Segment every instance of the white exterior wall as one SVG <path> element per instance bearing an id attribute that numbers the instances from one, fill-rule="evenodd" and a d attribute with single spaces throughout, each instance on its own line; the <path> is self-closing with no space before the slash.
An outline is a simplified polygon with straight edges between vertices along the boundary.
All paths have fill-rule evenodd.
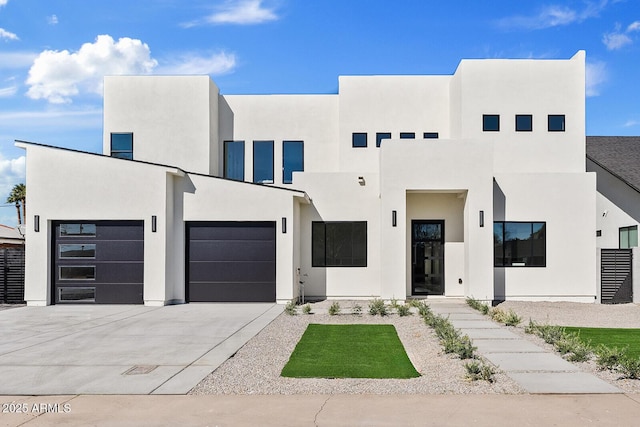
<path id="1" fill-rule="evenodd" d="M 133 132 L 133 159 L 179 167 L 190 172 L 213 174 L 217 172 L 218 144 L 217 140 L 218 128 L 218 89 L 208 76 L 107 76 L 104 80 L 104 111 L 103 154 L 110 155 L 110 133 Z"/>

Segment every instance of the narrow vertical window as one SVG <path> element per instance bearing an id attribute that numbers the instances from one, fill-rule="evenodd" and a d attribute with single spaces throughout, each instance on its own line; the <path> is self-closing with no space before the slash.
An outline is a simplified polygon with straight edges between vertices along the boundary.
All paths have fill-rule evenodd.
<path id="1" fill-rule="evenodd" d="M 111 139 L 110 143 L 111 157 L 133 160 L 133 133 L 111 133 Z"/>
<path id="2" fill-rule="evenodd" d="M 367 133 L 353 133 L 352 136 L 352 147 L 356 148 L 360 148 L 367 147 Z"/>
<path id="3" fill-rule="evenodd" d="M 383 140 L 386 139 L 390 139 L 391 137 L 391 133 L 385 132 L 381 133 L 376 133 L 376 147 L 380 147 Z"/>
<path id="4" fill-rule="evenodd" d="M 273 141 L 253 141 L 253 183 L 274 183 L 274 150 Z"/>
<path id="5" fill-rule="evenodd" d="M 224 141 L 224 177 L 235 180 L 242 181 L 244 180 L 244 161 L 245 157 L 244 148 L 244 141 Z"/>
<path id="6" fill-rule="evenodd" d="M 298 171 L 304 171 L 304 145 L 303 141 L 283 141 L 283 183 L 288 184 L 292 183 L 292 173 Z"/>

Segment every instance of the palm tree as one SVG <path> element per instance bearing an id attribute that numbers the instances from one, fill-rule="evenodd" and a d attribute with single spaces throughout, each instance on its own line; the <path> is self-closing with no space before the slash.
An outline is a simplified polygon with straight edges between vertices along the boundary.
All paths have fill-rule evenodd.
<path id="1" fill-rule="evenodd" d="M 7 203 L 15 203 L 16 208 L 17 212 L 18 221 L 18 225 L 22 224 L 23 217 L 26 223 L 26 185 L 22 183 L 20 184 L 16 184 L 11 191 L 10 195 L 7 199 Z M 22 217 L 21 214 L 21 205 L 22 207 Z"/>

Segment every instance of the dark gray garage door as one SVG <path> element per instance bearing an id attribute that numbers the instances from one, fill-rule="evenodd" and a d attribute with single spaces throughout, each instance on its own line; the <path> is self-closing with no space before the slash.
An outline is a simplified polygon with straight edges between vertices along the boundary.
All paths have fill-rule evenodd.
<path id="1" fill-rule="evenodd" d="M 276 297 L 275 289 L 276 267 L 275 240 L 275 222 L 189 222 L 186 227 L 187 243 L 187 300 L 193 302 L 274 302 Z"/>
<path id="2" fill-rule="evenodd" d="M 144 230 L 142 221 L 56 221 L 52 230 L 53 254 L 55 260 L 52 271 L 54 292 L 53 303 L 143 304 Z"/>

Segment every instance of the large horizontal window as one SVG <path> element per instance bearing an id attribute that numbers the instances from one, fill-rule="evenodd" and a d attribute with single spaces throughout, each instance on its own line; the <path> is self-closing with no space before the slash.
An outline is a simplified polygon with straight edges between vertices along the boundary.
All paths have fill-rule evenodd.
<path id="1" fill-rule="evenodd" d="M 95 276 L 96 266 L 59 266 L 59 280 L 94 280 Z"/>
<path id="2" fill-rule="evenodd" d="M 61 259 L 68 258 L 95 258 L 96 248 L 96 244 L 59 244 L 59 256 Z"/>
<path id="3" fill-rule="evenodd" d="M 312 267 L 366 267 L 367 263 L 367 221 L 361 221 L 359 222 L 312 222 Z"/>
<path id="4" fill-rule="evenodd" d="M 619 228 L 619 249 L 627 249 L 638 246 L 638 230 L 637 226 L 629 226 L 627 227 L 623 227 Z"/>
<path id="5" fill-rule="evenodd" d="M 72 302 L 76 303 L 87 302 L 95 302 L 96 287 L 58 287 L 59 295 L 59 302 Z"/>
<path id="6" fill-rule="evenodd" d="M 494 222 L 494 266 L 499 267 L 542 267 L 546 266 L 546 222 Z"/>
<path id="7" fill-rule="evenodd" d="M 253 141 L 253 183 L 259 183 L 270 184 L 274 182 L 274 148 L 273 141 Z"/>
<path id="8" fill-rule="evenodd" d="M 293 172 L 304 171 L 304 145 L 303 141 L 283 141 L 283 183 L 288 184 L 292 183 L 292 176 Z"/>
<path id="9" fill-rule="evenodd" d="M 114 157 L 132 160 L 133 158 L 133 133 L 111 133 L 111 156 Z"/>
<path id="10" fill-rule="evenodd" d="M 245 146 L 243 141 L 224 141 L 224 177 L 227 178 L 240 181 L 244 181 Z"/>
<path id="11" fill-rule="evenodd" d="M 87 223 L 66 223 L 64 224 L 60 224 L 60 236 L 62 237 L 81 236 L 85 237 L 90 236 L 96 236 L 96 225 Z"/>

